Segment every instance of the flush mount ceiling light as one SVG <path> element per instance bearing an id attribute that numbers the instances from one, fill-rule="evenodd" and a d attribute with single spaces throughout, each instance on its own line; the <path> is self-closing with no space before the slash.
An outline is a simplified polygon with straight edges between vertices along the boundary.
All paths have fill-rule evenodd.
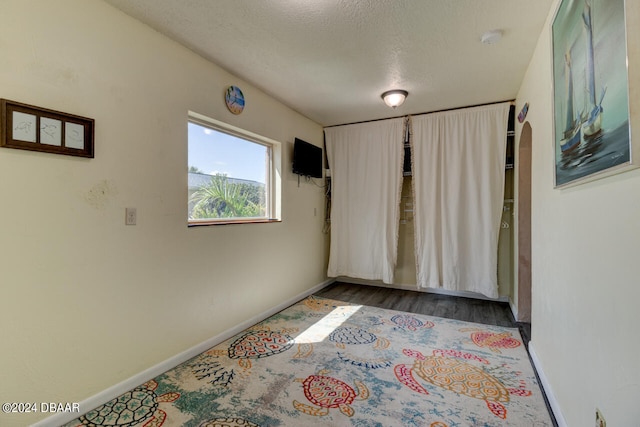
<path id="1" fill-rule="evenodd" d="M 484 44 L 494 44 L 501 40 L 503 34 L 502 30 L 491 30 L 493 31 L 488 31 L 484 33 L 481 37 L 481 42 Z"/>
<path id="2" fill-rule="evenodd" d="M 383 93 L 381 96 L 384 101 L 386 105 L 395 109 L 397 107 L 401 105 L 405 100 L 408 95 L 408 92 L 404 90 L 391 90 Z"/>

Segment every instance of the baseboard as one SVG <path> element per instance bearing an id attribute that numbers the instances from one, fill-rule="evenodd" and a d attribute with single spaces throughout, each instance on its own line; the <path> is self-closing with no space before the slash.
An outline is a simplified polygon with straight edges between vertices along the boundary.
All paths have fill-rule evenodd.
<path id="1" fill-rule="evenodd" d="M 533 363 L 545 393 L 554 416 L 559 427 L 569 427 L 562 415 L 558 401 L 557 401 L 541 365 L 534 348 L 534 343 L 530 340 L 528 347 L 530 357 Z"/>
<path id="2" fill-rule="evenodd" d="M 244 330 L 290 306 L 334 282 L 336 279 L 330 278 L 274 307 L 251 318 L 244 322 L 182 352 L 119 383 L 80 402 L 81 414 L 75 413 L 59 413 L 43 419 L 32 425 L 34 427 L 49 427 L 60 426 L 73 420 L 79 416 L 92 410 L 104 404 L 126 392 L 158 376 L 176 366 L 198 355 Z"/>
<path id="3" fill-rule="evenodd" d="M 352 278 L 344 276 L 340 276 L 335 280 L 340 282 L 389 288 L 395 289 L 429 293 L 469 298 L 492 301 L 505 302 L 509 302 L 510 300 L 508 296 L 500 296 L 497 298 L 490 298 L 482 294 L 468 291 L 454 291 L 436 288 L 419 288 L 414 284 L 386 284 L 380 281 Z"/>

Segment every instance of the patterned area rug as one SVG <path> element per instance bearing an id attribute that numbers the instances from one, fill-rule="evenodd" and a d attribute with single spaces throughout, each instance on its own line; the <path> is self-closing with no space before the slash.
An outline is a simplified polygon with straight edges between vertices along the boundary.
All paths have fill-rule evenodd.
<path id="1" fill-rule="evenodd" d="M 67 426 L 233 426 L 416 426 L 439 427 L 482 426 L 552 426 L 540 389 L 517 329 L 490 326 L 350 304 L 334 300 L 309 297 L 234 337 L 71 422 Z"/>

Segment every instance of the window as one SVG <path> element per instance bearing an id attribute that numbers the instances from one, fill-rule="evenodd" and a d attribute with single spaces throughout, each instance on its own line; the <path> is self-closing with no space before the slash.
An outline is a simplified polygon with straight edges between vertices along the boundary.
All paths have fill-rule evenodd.
<path id="1" fill-rule="evenodd" d="M 273 178 L 276 174 L 273 152 L 280 148 L 278 143 L 269 139 L 194 113 L 190 113 L 188 127 L 188 225 L 202 225 L 245 222 L 268 222 L 277 220 L 276 191 Z"/>

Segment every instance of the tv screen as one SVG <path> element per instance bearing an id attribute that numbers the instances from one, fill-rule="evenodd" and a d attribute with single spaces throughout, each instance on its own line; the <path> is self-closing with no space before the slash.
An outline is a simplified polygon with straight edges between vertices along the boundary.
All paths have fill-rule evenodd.
<path id="1" fill-rule="evenodd" d="M 293 173 L 300 175 L 317 178 L 322 178 L 322 169 L 323 165 L 322 154 L 322 148 L 321 148 L 295 137 L 294 143 L 293 160 Z"/>

